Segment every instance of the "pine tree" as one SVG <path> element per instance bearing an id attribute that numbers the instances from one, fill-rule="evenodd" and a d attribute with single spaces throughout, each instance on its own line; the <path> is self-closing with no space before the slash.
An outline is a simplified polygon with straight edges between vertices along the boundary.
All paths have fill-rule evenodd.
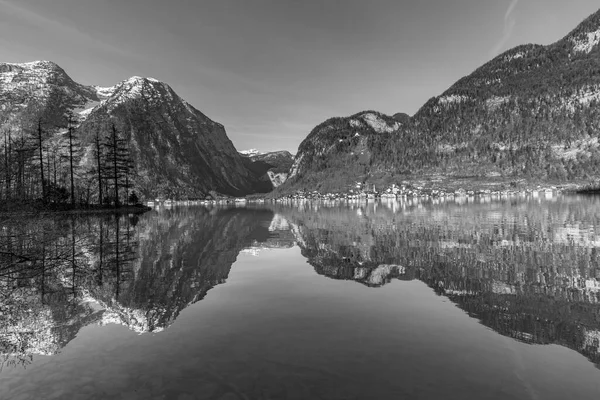
<path id="1" fill-rule="evenodd" d="M 11 150 L 11 131 L 10 126 L 5 133 L 4 140 L 4 150 L 5 172 L 5 199 L 9 199 L 12 197 L 11 192 L 11 180 L 12 176 L 11 171 L 12 162 L 11 155 L 12 151 Z"/>
<path id="2" fill-rule="evenodd" d="M 75 177 L 74 179 L 75 171 L 74 162 L 78 155 L 78 151 L 80 146 L 76 140 L 75 142 L 74 131 L 74 120 L 72 114 L 69 114 L 67 118 L 68 118 L 68 129 L 67 133 L 68 137 L 68 154 L 69 164 L 70 186 L 70 196 L 71 206 L 75 207 Z"/>
<path id="3" fill-rule="evenodd" d="M 102 205 L 104 200 L 103 195 L 103 160 L 104 160 L 102 151 L 103 145 L 99 129 L 97 129 L 94 135 L 93 140 L 93 151 L 95 159 L 95 165 L 90 172 L 95 177 L 91 178 L 97 180 L 98 188 L 98 204 Z"/>
<path id="4" fill-rule="evenodd" d="M 47 202 L 46 187 L 44 173 L 43 150 L 43 137 L 42 122 L 40 117 L 37 124 L 37 149 L 39 153 L 40 172 L 42 200 L 45 204 Z"/>
<path id="5" fill-rule="evenodd" d="M 119 137 L 119 133 L 113 122 L 110 132 L 105 138 L 103 145 L 106 150 L 104 156 L 103 175 L 108 182 L 112 183 L 113 188 L 114 202 L 116 209 L 121 206 L 119 191 L 121 189 L 129 189 L 129 175 L 131 168 L 131 160 L 129 150 L 125 140 Z M 124 202 L 127 202 L 127 198 L 125 198 Z"/>

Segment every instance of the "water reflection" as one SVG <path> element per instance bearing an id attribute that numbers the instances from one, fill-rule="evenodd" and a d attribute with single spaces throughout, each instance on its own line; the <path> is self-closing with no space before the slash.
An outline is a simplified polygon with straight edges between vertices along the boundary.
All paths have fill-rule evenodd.
<path id="1" fill-rule="evenodd" d="M 27 364 L 35 354 L 54 355 L 86 325 L 118 323 L 138 333 L 162 331 L 173 323 L 184 308 L 203 299 L 211 288 L 226 281 L 239 252 L 260 255 L 262 251 L 297 246 L 318 275 L 339 280 L 350 280 L 375 289 L 395 279 L 421 281 L 496 332 L 526 343 L 557 344 L 576 350 L 596 364 L 600 363 L 600 252 L 600 201 L 591 198 L 556 197 L 545 200 L 535 199 L 453 202 L 397 202 L 344 204 L 334 203 L 305 203 L 291 207 L 281 205 L 239 208 L 172 208 L 139 216 L 47 217 L 28 220 L 3 220 L 0 238 L 0 349 L 6 365 Z"/>
<path id="2" fill-rule="evenodd" d="M 392 279 L 421 280 L 438 293 L 447 297 L 470 315 L 501 334 L 528 343 L 563 345 L 579 352 L 595 363 L 600 363 L 600 273 L 598 248 L 600 244 L 600 203 L 597 199 L 563 198 L 560 202 L 516 201 L 494 202 L 474 202 L 466 206 L 454 203 L 439 205 L 419 203 L 401 207 L 394 205 L 319 206 L 317 214 L 309 203 L 294 209 L 282 210 L 294 226 L 302 252 L 318 273 L 334 279 L 353 280 L 369 286 L 382 286 Z"/>
<path id="3" fill-rule="evenodd" d="M 6 220 L 2 222 L 0 273 L 0 351 L 5 365 L 27 364 L 33 355 L 54 355 L 72 339 L 82 327 L 92 323 L 104 324 L 113 323 L 124 325 L 137 332 L 160 332 L 174 321 L 182 309 L 202 299 L 210 288 L 225 281 L 238 254 L 244 248 L 273 248 L 293 245 L 293 240 L 281 241 L 277 232 L 278 226 L 270 210 L 213 209 L 199 208 L 193 210 L 177 209 L 140 217 L 133 215 L 129 216 L 71 217 Z"/>

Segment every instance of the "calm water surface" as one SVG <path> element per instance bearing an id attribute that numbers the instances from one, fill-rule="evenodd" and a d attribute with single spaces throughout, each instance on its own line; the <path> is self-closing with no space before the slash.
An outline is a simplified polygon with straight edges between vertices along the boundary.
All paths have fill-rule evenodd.
<path id="1" fill-rule="evenodd" d="M 29 221 L 3 220 L 0 235 L 0 399 L 508 399 L 599 399 L 600 391 L 600 199 L 579 197 L 496 199 L 472 199 L 466 202 L 313 203 L 229 208 L 204 207 L 161 209 L 140 216 L 43 218 Z"/>

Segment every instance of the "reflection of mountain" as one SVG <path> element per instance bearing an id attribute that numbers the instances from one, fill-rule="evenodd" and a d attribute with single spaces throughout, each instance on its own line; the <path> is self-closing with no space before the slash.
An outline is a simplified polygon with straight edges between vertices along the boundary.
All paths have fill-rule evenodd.
<path id="1" fill-rule="evenodd" d="M 279 249 L 284 249 L 293 247 L 295 243 L 295 238 L 286 219 L 281 215 L 276 213 L 268 226 L 269 236 L 266 240 L 255 240 L 246 248 L 241 251 L 245 253 L 258 256 L 262 250 Z"/>
<path id="2" fill-rule="evenodd" d="M 151 225 L 140 226 L 140 234 L 147 238 L 140 242 L 140 251 L 134 280 L 127 283 L 119 299 L 119 303 L 131 308 L 144 310 L 149 321 L 148 327 L 150 331 L 170 325 L 185 307 L 203 298 L 211 288 L 227 279 L 230 269 L 240 251 L 254 242 L 265 242 L 271 237 L 267 227 L 273 218 L 273 214 L 266 210 L 249 211 L 237 209 L 196 212 L 192 216 L 183 212 L 177 216 L 177 212 L 164 213 L 150 220 Z"/>
<path id="3" fill-rule="evenodd" d="M 210 289 L 226 280 L 232 265 L 241 250 L 251 246 L 290 247 L 293 239 L 289 231 L 281 232 L 286 222 L 268 210 L 214 209 L 195 208 L 171 210 L 138 218 L 89 217 L 73 224 L 73 237 L 63 235 L 70 221 L 51 221 L 54 227 L 51 240 L 37 237 L 35 231 L 25 228 L 18 231 L 23 242 L 40 244 L 27 249 L 29 257 L 35 260 L 20 273 L 20 278 L 0 280 L 0 354 L 23 356 L 29 354 L 54 354 L 71 340 L 83 326 L 93 323 L 118 323 L 138 332 L 156 332 L 168 327 L 185 307 L 203 298 Z M 77 269 L 71 269 L 70 259 L 51 258 L 47 248 L 61 249 L 60 254 L 75 254 Z M 46 270 L 40 273 L 43 264 Z"/>
<path id="4" fill-rule="evenodd" d="M 565 199 L 539 206 L 538 202 L 508 202 L 459 204 L 403 203 L 369 203 L 342 206 L 311 203 L 297 207 L 274 206 L 266 208 L 180 208 L 129 218 L 93 217 L 22 222 L 0 232 L 8 232 L 0 240 L 1 246 L 26 250 L 35 265 L 6 274 L 0 268 L 0 354 L 54 354 L 70 341 L 82 327 L 92 323 L 119 323 L 137 332 L 157 332 L 171 325 L 183 309 L 202 299 L 211 288 L 227 280 L 232 265 L 241 251 L 257 254 L 266 249 L 291 248 L 295 242 L 317 273 L 331 278 L 356 281 L 370 287 L 379 287 L 395 279 L 423 281 L 437 293 L 446 296 L 470 315 L 501 334 L 529 343 L 558 344 L 574 349 L 596 363 L 600 363 L 600 253 L 598 249 L 600 234 L 594 225 L 600 218 L 600 200 Z M 21 237 L 21 243 L 7 241 L 7 237 Z"/>
<path id="5" fill-rule="evenodd" d="M 600 253 L 595 245 L 600 237 L 589 221 L 596 221 L 600 206 L 598 200 L 567 200 L 539 207 L 537 202 L 512 204 L 508 202 L 502 203 L 438 206 L 390 207 L 374 204 L 349 207 L 341 206 L 321 207 L 318 212 L 293 208 L 279 210 L 290 222 L 303 254 L 318 273 L 335 279 L 354 280 L 369 286 L 381 286 L 393 279 L 420 279 L 440 294 L 446 296 L 468 313 L 501 334 L 526 342 L 544 344 L 555 343 L 577 350 L 596 363 L 600 363 Z"/>

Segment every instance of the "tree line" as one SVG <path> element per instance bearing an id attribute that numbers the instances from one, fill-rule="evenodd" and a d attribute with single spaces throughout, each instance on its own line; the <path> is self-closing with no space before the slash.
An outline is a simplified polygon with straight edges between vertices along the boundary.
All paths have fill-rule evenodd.
<path id="1" fill-rule="evenodd" d="M 77 118 L 70 112 L 58 118 L 52 115 L 52 110 L 41 110 L 35 106 L 27 106 L 20 114 L 20 118 L 4 118 L 0 123 L 0 199 L 5 206 L 33 202 L 37 202 L 46 205 L 61 205 L 73 207 L 85 207 L 94 205 L 115 207 L 138 202 L 138 197 L 133 188 L 133 176 L 135 171 L 128 143 L 114 121 L 107 124 L 101 129 L 96 130 L 87 146 L 82 145 L 83 134 L 77 128 Z"/>

